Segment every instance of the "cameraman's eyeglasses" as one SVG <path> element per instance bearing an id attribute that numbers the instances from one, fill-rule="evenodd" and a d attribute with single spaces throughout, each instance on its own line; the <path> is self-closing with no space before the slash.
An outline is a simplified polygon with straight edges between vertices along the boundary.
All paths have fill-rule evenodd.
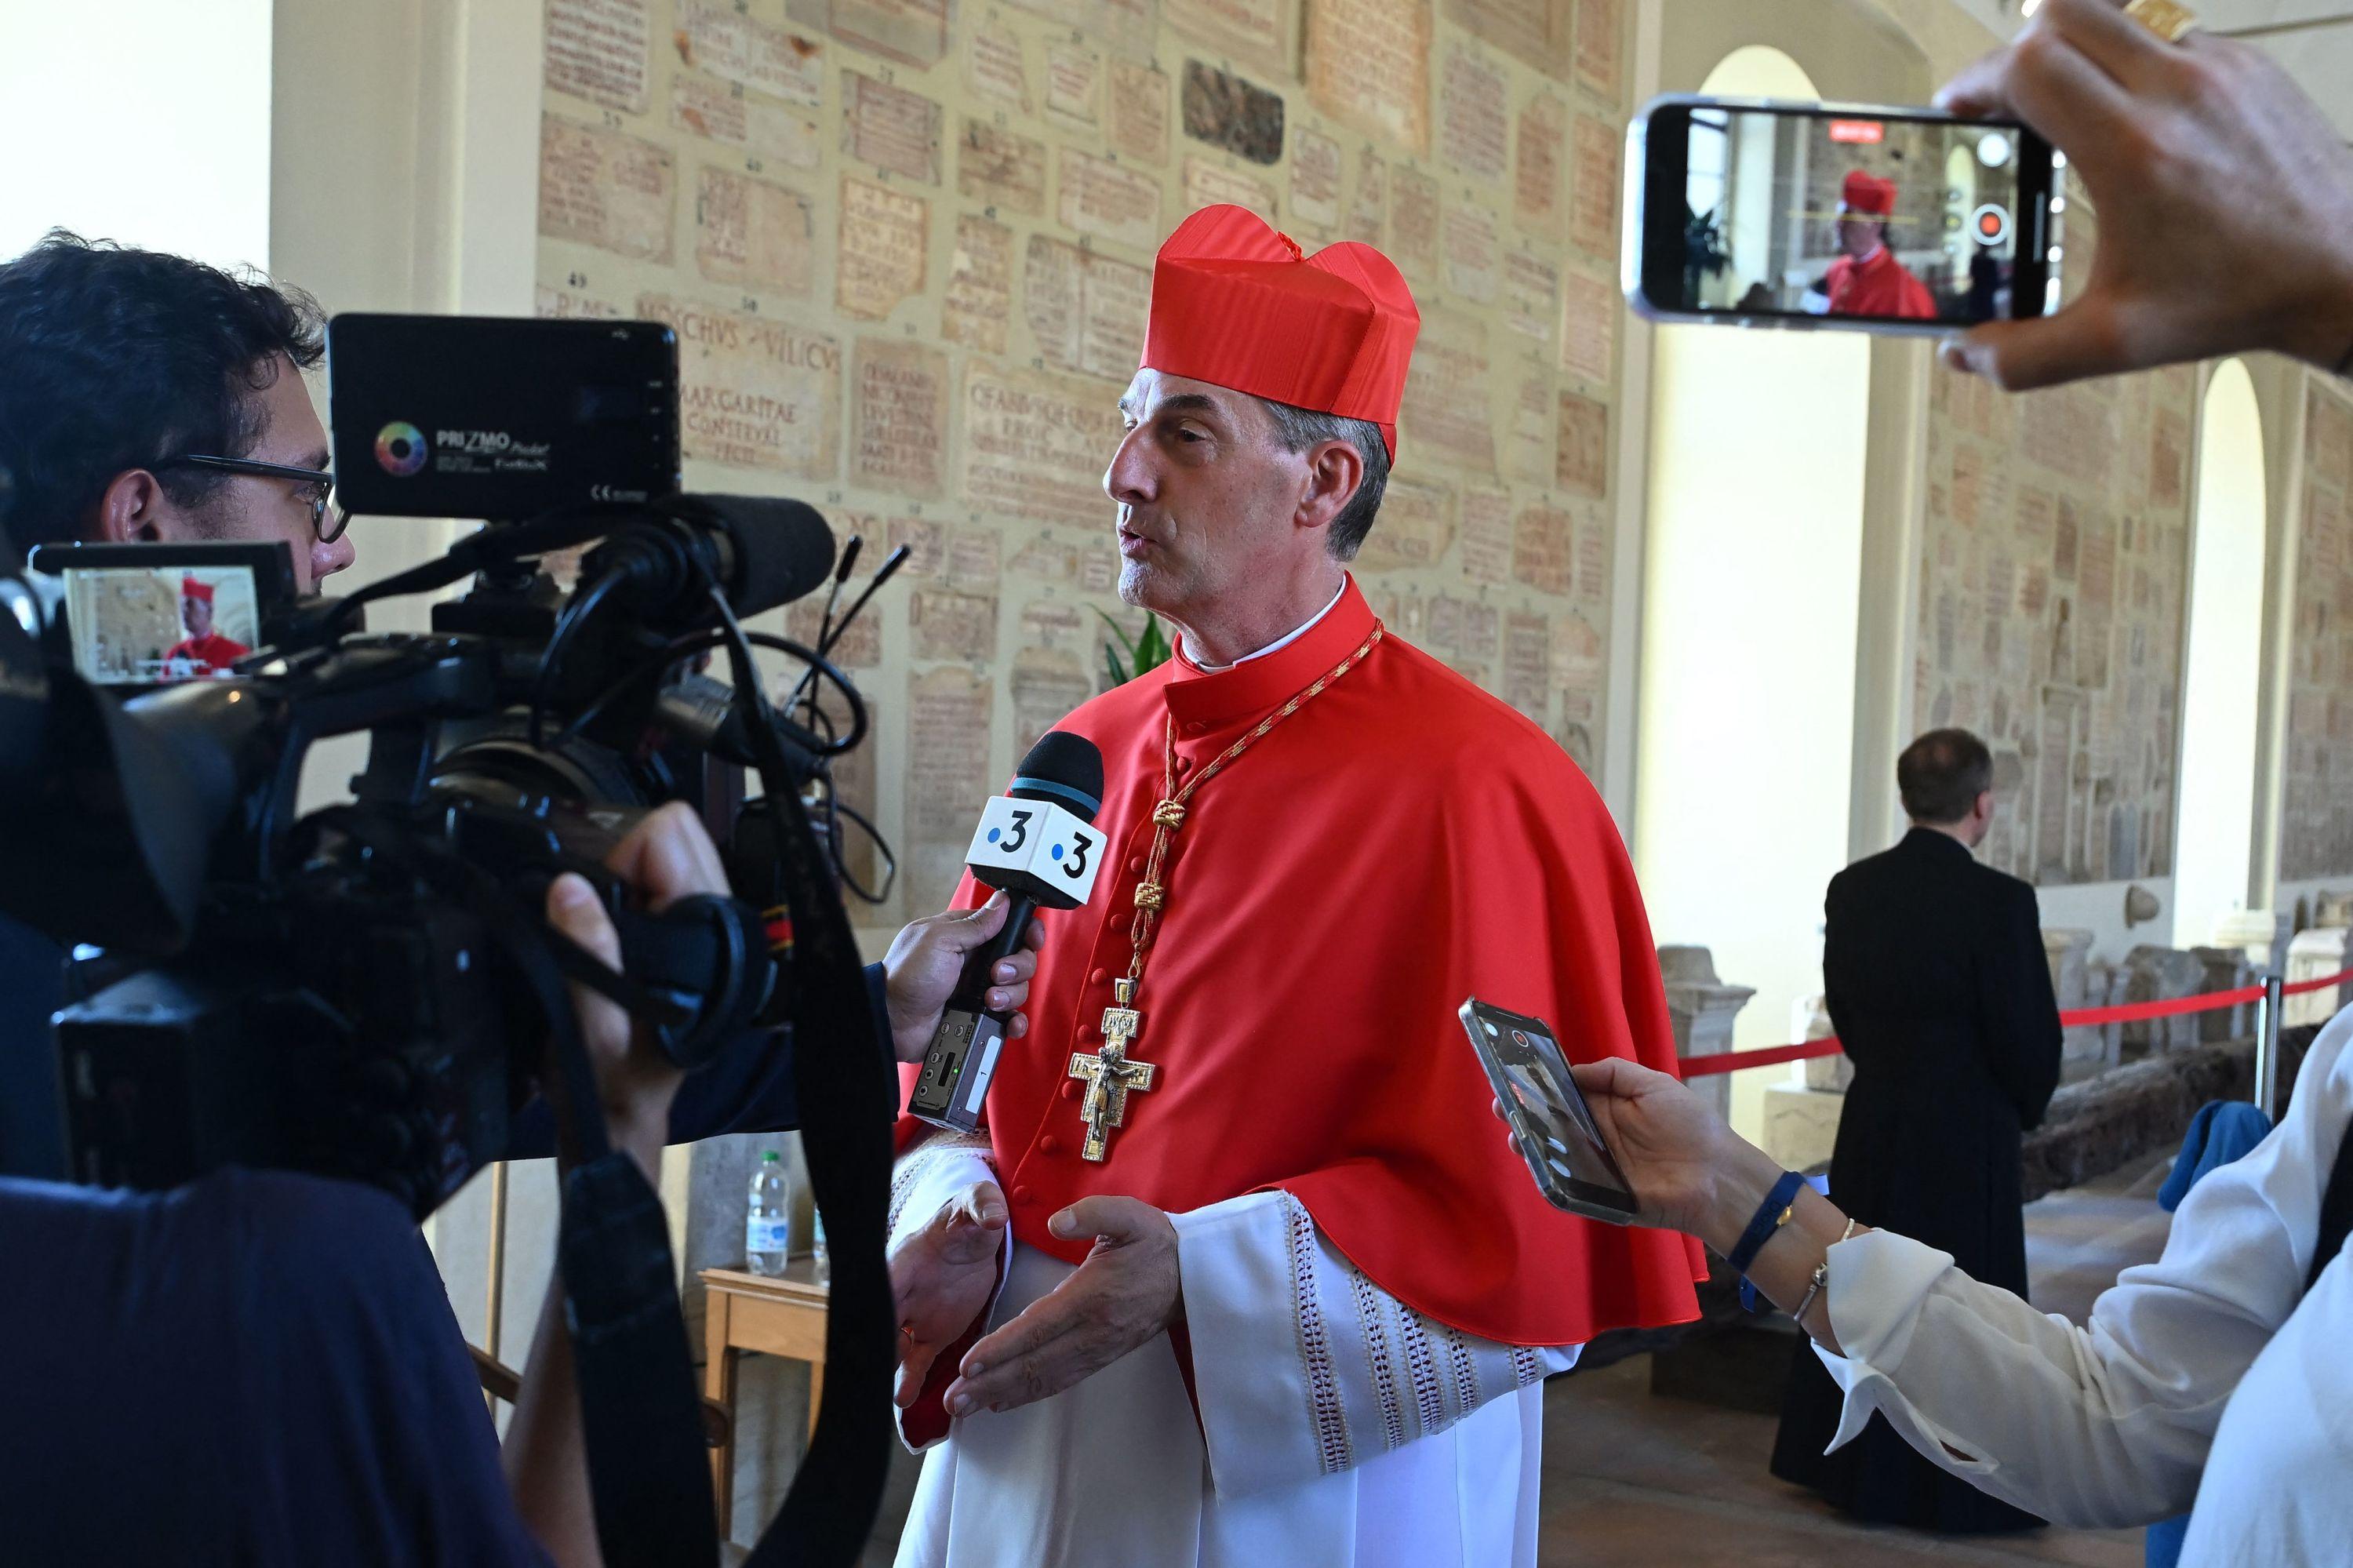
<path id="1" fill-rule="evenodd" d="M 333 476 L 332 471 L 211 455 L 185 454 L 152 466 L 157 471 L 179 467 L 197 467 L 235 474 L 292 482 L 306 488 L 297 493 L 310 510 L 314 535 L 321 543 L 332 543 L 342 535 L 349 522 L 350 513 L 333 503 Z"/>

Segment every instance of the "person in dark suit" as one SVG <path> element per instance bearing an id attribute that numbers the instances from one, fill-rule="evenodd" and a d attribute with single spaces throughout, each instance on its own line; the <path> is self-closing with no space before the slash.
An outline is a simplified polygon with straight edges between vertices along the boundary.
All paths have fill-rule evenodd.
<path id="1" fill-rule="evenodd" d="M 1994 811 L 1989 751 L 1967 730 L 1940 729 L 1917 737 L 1897 760 L 1898 789 L 1912 828 L 1895 847 L 1847 867 L 1830 883 L 1823 969 L 1829 1014 L 1852 1066 L 1829 1177 L 1834 1201 L 1859 1222 L 1911 1235 L 1947 1252 L 1971 1276 L 2024 1295 L 2027 1289 L 2021 1163 L 2021 1132 L 2039 1124 L 2059 1076 L 2062 1033 L 2031 885 L 1975 862 Z M 1776 1476 L 1810 1487 L 1856 1519 L 1957 1532 L 2023 1529 L 2043 1522 L 1931 1466 L 1875 1414 L 1857 1438 L 1826 1457 L 1843 1401 L 1839 1388 L 1801 1340 L 1770 1467 Z"/>

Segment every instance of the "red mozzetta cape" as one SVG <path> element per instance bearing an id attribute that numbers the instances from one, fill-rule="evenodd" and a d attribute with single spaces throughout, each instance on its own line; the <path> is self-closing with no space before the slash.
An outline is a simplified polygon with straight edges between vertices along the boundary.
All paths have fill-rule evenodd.
<path id="1" fill-rule="evenodd" d="M 1008 1045 L 989 1093 L 988 1127 L 1017 1239 L 1075 1264 L 1091 1245 L 1049 1234 L 1049 1216 L 1085 1194 L 1129 1195 L 1174 1213 L 1279 1186 L 1299 1198 L 1324 1234 L 1380 1287 L 1434 1319 L 1484 1339 L 1527 1345 L 1580 1343 L 1607 1330 L 1694 1319 L 1693 1281 L 1706 1273 L 1695 1243 L 1669 1233 L 1612 1227 L 1561 1213 L 1545 1202 L 1490 1110 L 1491 1092 L 1456 1015 L 1467 996 L 1548 1019 L 1573 1059 L 1620 1054 L 1672 1072 L 1671 1032 L 1646 915 L 1620 840 L 1601 801 L 1559 746 L 1517 714 L 1395 635 L 1196 793 L 1163 876 L 1167 898 L 1139 997 L 1144 1026 L 1129 1054 L 1160 1067 L 1155 1088 L 1132 1096 L 1103 1164 L 1081 1160 L 1080 1085 L 1065 1076 L 1071 1054 L 1099 1046 L 1101 1017 L 1129 962 L 1132 897 L 1149 846 L 1167 717 L 1176 719 L 1180 766 L 1197 770 L 1366 640 L 1374 618 L 1353 581 L 1334 609 L 1289 647 L 1216 673 L 1177 659 L 1080 707 L 1060 726 L 1093 740 L 1104 753 L 1106 862 L 1089 906 L 1049 915 L 1027 1038 Z M 925 1128 L 902 1120 L 902 1147 Z"/>
<path id="2" fill-rule="evenodd" d="M 1897 260 L 1892 250 L 1883 245 L 1860 264 L 1846 255 L 1832 262 L 1828 276 L 1831 313 L 1933 320 L 1936 313 L 1934 298 L 1927 288 Z"/>
<path id="3" fill-rule="evenodd" d="M 186 659 L 206 669 L 226 669 L 249 653 L 250 650 L 245 645 L 215 632 L 201 639 L 186 638 L 167 651 L 166 661 Z"/>

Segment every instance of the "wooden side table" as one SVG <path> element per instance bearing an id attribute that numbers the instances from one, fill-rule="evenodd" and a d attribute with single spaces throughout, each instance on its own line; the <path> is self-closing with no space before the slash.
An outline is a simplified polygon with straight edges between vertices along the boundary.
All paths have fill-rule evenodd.
<path id="1" fill-rule="evenodd" d="M 707 1291 L 705 1394 L 727 1409 L 727 1440 L 714 1446 L 712 1457 L 718 1529 L 722 1540 L 728 1539 L 732 1511 L 733 1439 L 736 1392 L 736 1356 L 747 1351 L 806 1361 L 810 1366 L 808 1420 L 813 1433 L 822 1397 L 828 1288 L 816 1278 L 813 1258 L 791 1258 L 782 1277 L 765 1277 L 734 1269 L 709 1268 L 700 1274 Z"/>

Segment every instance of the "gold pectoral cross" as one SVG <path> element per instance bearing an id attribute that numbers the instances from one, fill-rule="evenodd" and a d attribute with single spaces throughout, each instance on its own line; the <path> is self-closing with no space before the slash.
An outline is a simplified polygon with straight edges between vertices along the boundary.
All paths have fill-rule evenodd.
<path id="1" fill-rule="evenodd" d="M 1156 1065 L 1127 1059 L 1126 1047 L 1140 1030 L 1141 1017 L 1135 1009 L 1123 1005 L 1107 1008 L 1103 1020 L 1103 1043 L 1098 1053 L 1074 1053 L 1067 1075 L 1088 1085 L 1080 1110 L 1087 1128 L 1082 1157 L 1093 1163 L 1106 1160 L 1109 1130 L 1124 1125 L 1128 1093 L 1151 1090 L 1157 1072 Z M 1128 980 L 1118 982 L 1123 1003 L 1133 994 Z"/>

